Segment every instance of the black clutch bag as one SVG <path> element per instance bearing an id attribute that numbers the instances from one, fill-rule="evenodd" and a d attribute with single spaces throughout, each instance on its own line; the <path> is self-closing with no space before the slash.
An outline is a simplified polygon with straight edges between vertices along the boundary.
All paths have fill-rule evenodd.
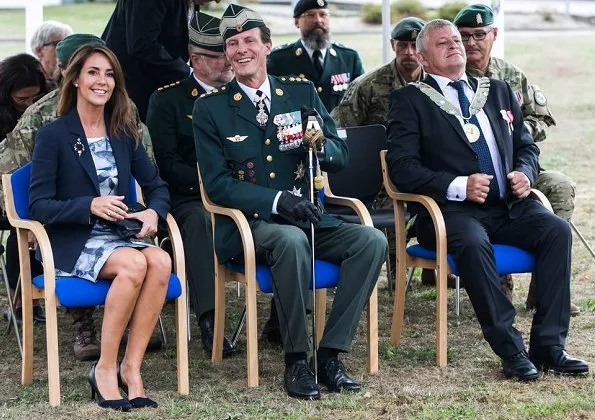
<path id="1" fill-rule="evenodd" d="M 134 236 L 140 232 L 142 228 L 142 222 L 136 219 L 124 219 L 111 222 L 107 222 L 116 234 L 117 234 L 123 238 L 130 238 Z M 146 207 L 140 203 L 136 203 L 128 207 L 127 213 L 134 213 L 146 210 Z"/>

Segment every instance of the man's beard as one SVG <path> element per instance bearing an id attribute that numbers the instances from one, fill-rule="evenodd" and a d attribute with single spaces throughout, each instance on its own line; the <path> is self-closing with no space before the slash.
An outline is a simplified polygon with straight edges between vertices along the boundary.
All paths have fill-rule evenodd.
<path id="1" fill-rule="evenodd" d="M 314 28 L 308 31 L 304 31 L 302 34 L 302 40 L 305 46 L 313 50 L 319 50 L 328 48 L 330 45 L 330 31 L 322 28 Z"/>

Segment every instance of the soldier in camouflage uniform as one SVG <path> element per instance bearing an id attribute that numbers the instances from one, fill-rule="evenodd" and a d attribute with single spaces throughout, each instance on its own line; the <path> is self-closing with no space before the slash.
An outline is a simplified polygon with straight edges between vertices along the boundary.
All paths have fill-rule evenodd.
<path id="1" fill-rule="evenodd" d="M 536 143 L 546 139 L 548 127 L 555 125 L 555 121 L 549 108 L 546 97 L 537 85 L 529 83 L 524 73 L 516 66 L 502 59 L 491 56 L 491 50 L 499 29 L 493 25 L 493 11 L 489 6 L 478 4 L 473 4 L 464 8 L 458 13 L 453 22 L 458 27 L 467 55 L 467 73 L 476 77 L 482 76 L 506 81 L 514 92 L 521 108 L 525 124 L 531 133 Z M 533 187 L 544 193 L 550 202 L 555 214 L 569 222 L 575 207 L 575 184 L 569 177 L 558 171 L 541 169 Z M 527 300 L 527 308 L 532 310 L 535 306 L 534 282 L 532 279 Z M 571 315 L 577 315 L 581 310 L 575 305 L 571 303 Z M 509 278 L 509 286 L 512 291 L 512 278 Z"/>
<path id="2" fill-rule="evenodd" d="M 30 162 L 38 129 L 58 118 L 56 111 L 59 92 L 59 88 L 49 93 L 28 108 L 24 113 L 12 132 L 8 133 L 6 138 L 0 142 L 0 174 L 11 173 Z M 89 360 L 99 357 L 100 347 L 96 339 L 96 335 L 92 317 L 94 308 L 82 308 L 69 310 L 73 318 L 74 329 L 73 334 L 73 344 L 75 357 L 81 360 Z M 63 71 L 71 55 L 81 46 L 90 43 L 104 43 L 101 39 L 93 35 L 83 34 L 75 34 L 67 37 L 57 45 L 56 50 L 59 70 Z M 154 161 L 153 152 L 148 129 L 141 123 L 135 106 L 131 101 L 141 134 L 142 142 L 151 160 Z M 0 202 L 4 211 L 3 193 L 0 187 Z M 62 81 L 59 75 L 58 82 Z M 156 343 L 152 343 L 153 348 Z"/>

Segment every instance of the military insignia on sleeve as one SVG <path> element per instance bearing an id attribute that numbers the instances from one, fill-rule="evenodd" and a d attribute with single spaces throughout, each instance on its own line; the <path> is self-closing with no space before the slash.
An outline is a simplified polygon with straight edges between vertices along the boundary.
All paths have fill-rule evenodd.
<path id="1" fill-rule="evenodd" d="M 541 106 L 545 106 L 547 104 L 547 100 L 544 94 L 539 90 L 535 90 L 534 93 L 534 99 L 537 104 Z"/>
<path id="2" fill-rule="evenodd" d="M 336 74 L 331 76 L 331 82 L 333 91 L 337 92 L 341 92 L 347 89 L 348 85 L 350 81 L 350 73 L 343 73 L 341 74 Z"/>
<path id="3" fill-rule="evenodd" d="M 233 98 L 235 101 L 239 101 L 243 98 L 242 97 L 241 93 L 237 92 L 239 93 L 234 94 Z"/>
<path id="4" fill-rule="evenodd" d="M 275 91 L 276 95 L 281 96 L 284 94 L 283 90 L 279 88 L 278 87 Z"/>
<path id="5" fill-rule="evenodd" d="M 228 140 L 235 143 L 244 141 L 248 136 L 235 135 L 235 136 L 230 137 L 226 137 Z"/>
<path id="6" fill-rule="evenodd" d="M 191 92 L 191 94 L 194 98 L 195 97 L 198 95 L 198 89 L 194 88 Z"/>
<path id="7" fill-rule="evenodd" d="M 334 48 L 330 48 L 329 51 L 332 56 L 336 56 L 337 54 L 336 50 Z"/>
<path id="8" fill-rule="evenodd" d="M 300 56 L 301 55 L 303 51 L 301 47 L 300 47 L 296 49 L 295 54 L 296 56 Z"/>

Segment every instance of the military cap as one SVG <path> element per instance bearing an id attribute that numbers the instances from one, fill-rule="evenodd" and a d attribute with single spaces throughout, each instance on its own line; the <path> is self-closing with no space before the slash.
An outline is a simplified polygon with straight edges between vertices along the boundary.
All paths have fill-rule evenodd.
<path id="1" fill-rule="evenodd" d="M 396 24 L 391 33 L 391 39 L 395 40 L 406 41 L 415 41 L 420 31 L 424 27 L 425 23 L 422 19 L 415 17 L 408 17 L 403 19 L 402 19 Z"/>
<path id="2" fill-rule="evenodd" d="M 294 9 L 293 17 L 296 18 L 298 17 L 307 10 L 316 9 L 328 8 L 327 0 L 299 0 L 295 6 Z"/>
<path id="3" fill-rule="evenodd" d="M 494 15 L 493 10 L 489 6 L 482 4 L 471 4 L 460 10 L 453 22 L 456 27 L 483 27 L 494 23 Z"/>
<path id="4" fill-rule="evenodd" d="M 84 45 L 89 44 L 94 44 L 105 45 L 105 42 L 100 38 L 92 34 L 84 34 L 76 33 L 78 34 L 73 34 L 66 37 L 56 45 L 56 57 L 61 66 L 65 67 L 75 51 Z"/>
<path id="5" fill-rule="evenodd" d="M 221 20 L 217 18 L 201 12 L 195 12 L 189 24 L 189 40 L 191 45 L 216 52 L 223 52 L 223 39 L 220 33 L 219 27 Z"/>
<path id="6" fill-rule="evenodd" d="M 223 14 L 219 28 L 224 42 L 231 37 L 244 31 L 259 27 L 264 27 L 266 26 L 260 15 L 256 12 L 246 7 L 235 4 L 230 4 Z"/>

